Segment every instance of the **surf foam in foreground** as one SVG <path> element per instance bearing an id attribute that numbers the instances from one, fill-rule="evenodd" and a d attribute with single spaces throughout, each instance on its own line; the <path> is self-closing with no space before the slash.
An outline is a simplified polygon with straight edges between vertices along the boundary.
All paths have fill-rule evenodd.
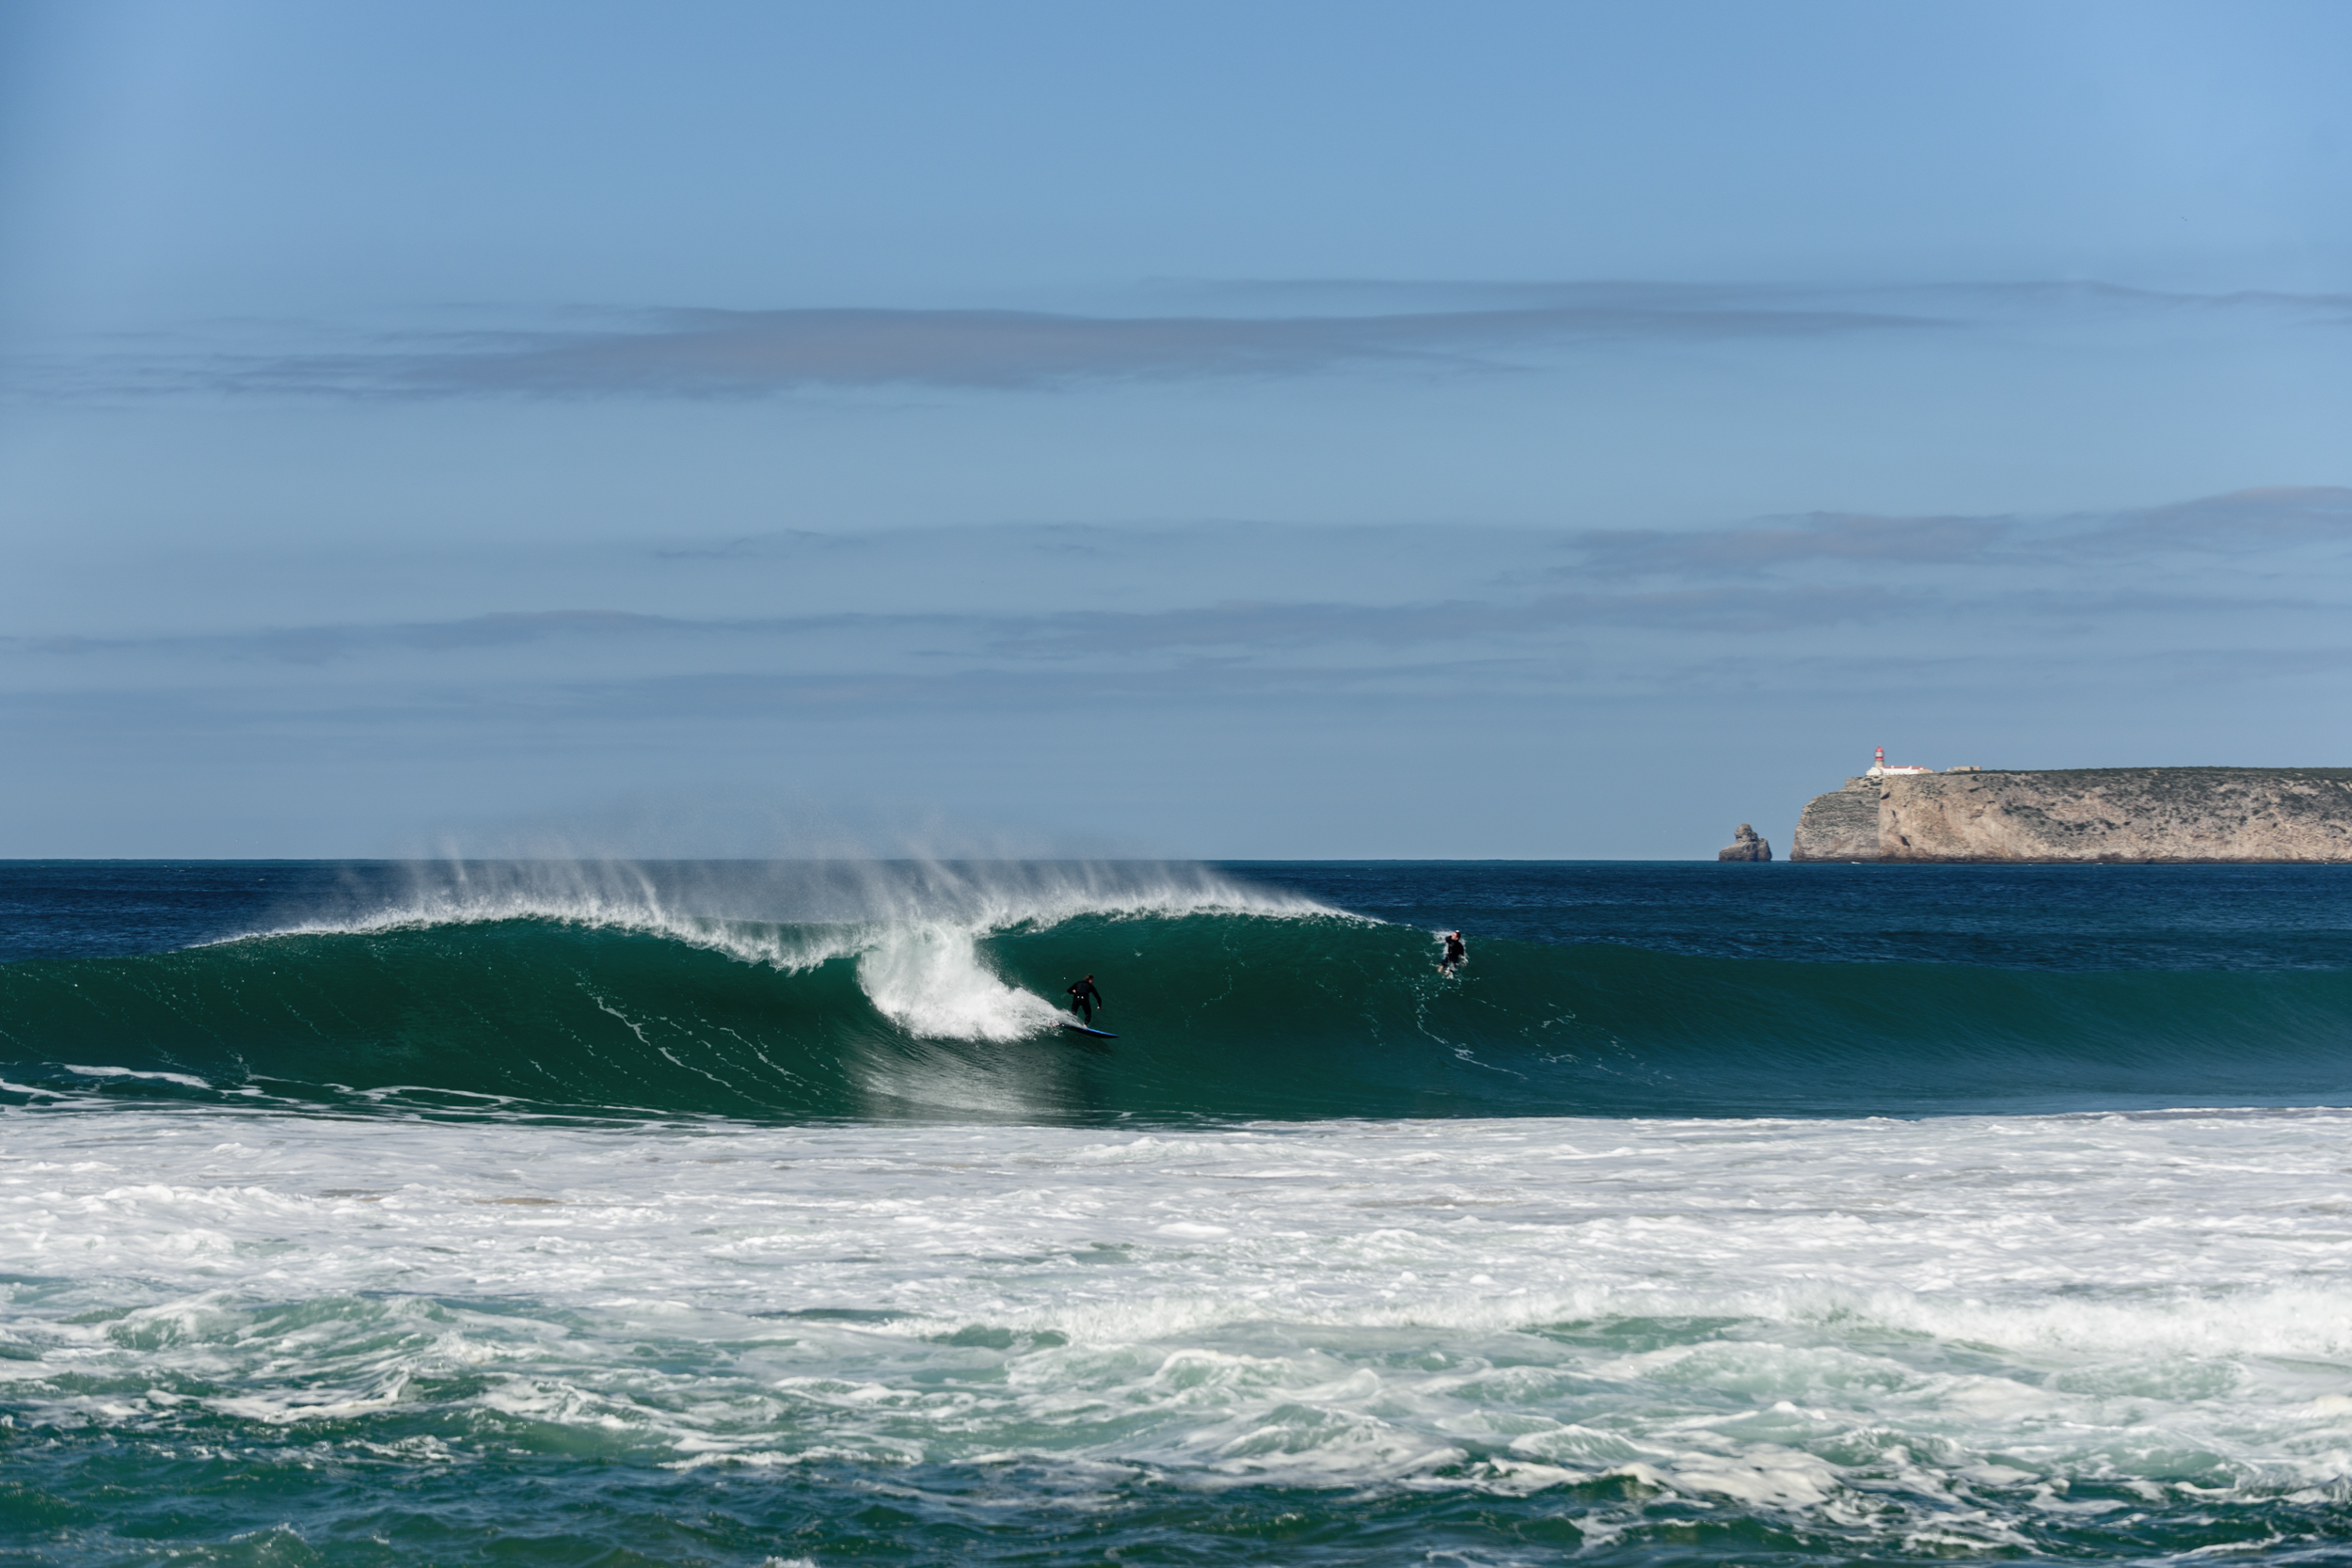
<path id="1" fill-rule="evenodd" d="M 2339 1112 L 1958 1118 L 1924 1123 L 1508 1120 L 1113 1132 L 1041 1128 L 635 1130 L 358 1121 L 153 1110 L 12 1118 L 0 1183 L 9 1527 L 112 1560 L 142 1560 L 151 1515 L 183 1538 L 282 1520 L 272 1560 L 390 1561 L 486 1551 L 492 1530 L 525 1560 L 570 1560 L 623 1513 L 644 1555 L 756 1563 L 782 1544 L 817 1561 L 987 1557 L 1015 1497 L 1024 1562 L 1102 1561 L 1110 1548 L 1176 1557 L 1322 1534 L 1346 1561 L 1379 1559 L 1383 1518 L 1412 1519 L 1411 1548 L 1516 1561 L 1532 1550 L 1740 1558 L 1766 1551 L 1899 1558 L 2292 1548 L 2344 1538 L 2352 1435 L 2352 1192 Z"/>

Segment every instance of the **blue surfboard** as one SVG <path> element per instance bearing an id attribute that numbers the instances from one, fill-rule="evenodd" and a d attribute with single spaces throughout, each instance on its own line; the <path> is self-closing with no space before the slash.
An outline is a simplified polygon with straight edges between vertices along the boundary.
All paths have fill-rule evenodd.
<path id="1" fill-rule="evenodd" d="M 1115 1034 L 1094 1028 L 1089 1025 L 1075 1022 L 1067 1022 L 1058 1025 L 1062 1029 L 1099 1038 L 1113 1039 L 1120 1037 Z"/>

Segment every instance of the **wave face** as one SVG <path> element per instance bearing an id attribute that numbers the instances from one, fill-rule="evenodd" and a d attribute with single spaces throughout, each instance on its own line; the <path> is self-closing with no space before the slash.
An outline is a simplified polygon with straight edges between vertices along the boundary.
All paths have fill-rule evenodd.
<path id="1" fill-rule="evenodd" d="M 1429 928 L 1346 914 L 1322 899 L 1193 867 L 856 867 L 656 877 L 638 869 L 462 868 L 405 887 L 348 882 L 327 908 L 264 933 L 173 951 L 0 964 L 0 1075 L 12 1104 L 170 1099 L 449 1115 L 722 1117 L 766 1121 L 921 1117 L 1037 1121 L 1541 1116 L 1836 1115 L 2337 1102 L 2352 1098 L 2352 973 L 2312 965 L 2099 969 L 1740 958 L 1600 942 L 1476 934 L 1469 968 L 1441 975 Z M 1085 973 L 1098 976 L 1115 1045 L 1064 1033 L 1055 1000 Z"/>

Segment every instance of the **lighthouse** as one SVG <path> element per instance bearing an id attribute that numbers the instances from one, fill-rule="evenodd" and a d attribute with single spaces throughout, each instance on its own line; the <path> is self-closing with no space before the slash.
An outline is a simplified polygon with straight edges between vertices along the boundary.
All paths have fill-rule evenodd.
<path id="1" fill-rule="evenodd" d="M 1883 746 L 1874 748 L 1874 763 L 1864 776 L 1874 779 L 1882 778 L 1891 775 L 1914 775 L 1931 774 L 1935 769 L 1923 766 L 1900 765 L 1891 767 L 1885 763 Z"/>

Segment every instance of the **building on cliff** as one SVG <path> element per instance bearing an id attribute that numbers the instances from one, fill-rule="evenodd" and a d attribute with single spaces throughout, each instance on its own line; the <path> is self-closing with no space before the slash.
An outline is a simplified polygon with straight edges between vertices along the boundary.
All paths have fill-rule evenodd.
<path id="1" fill-rule="evenodd" d="M 1864 775 L 1871 780 L 1892 775 L 1916 775 L 1932 773 L 1934 769 L 1922 766 L 1903 765 L 1890 766 L 1885 762 L 1883 747 L 1874 748 L 1874 764 Z"/>
<path id="2" fill-rule="evenodd" d="M 2141 768 L 2050 770 L 1878 771 L 1847 781 L 1841 789 L 1814 798 L 1803 810 L 1791 843 L 1790 861 L 2065 863 L 2352 863 L 2352 768 Z"/>

